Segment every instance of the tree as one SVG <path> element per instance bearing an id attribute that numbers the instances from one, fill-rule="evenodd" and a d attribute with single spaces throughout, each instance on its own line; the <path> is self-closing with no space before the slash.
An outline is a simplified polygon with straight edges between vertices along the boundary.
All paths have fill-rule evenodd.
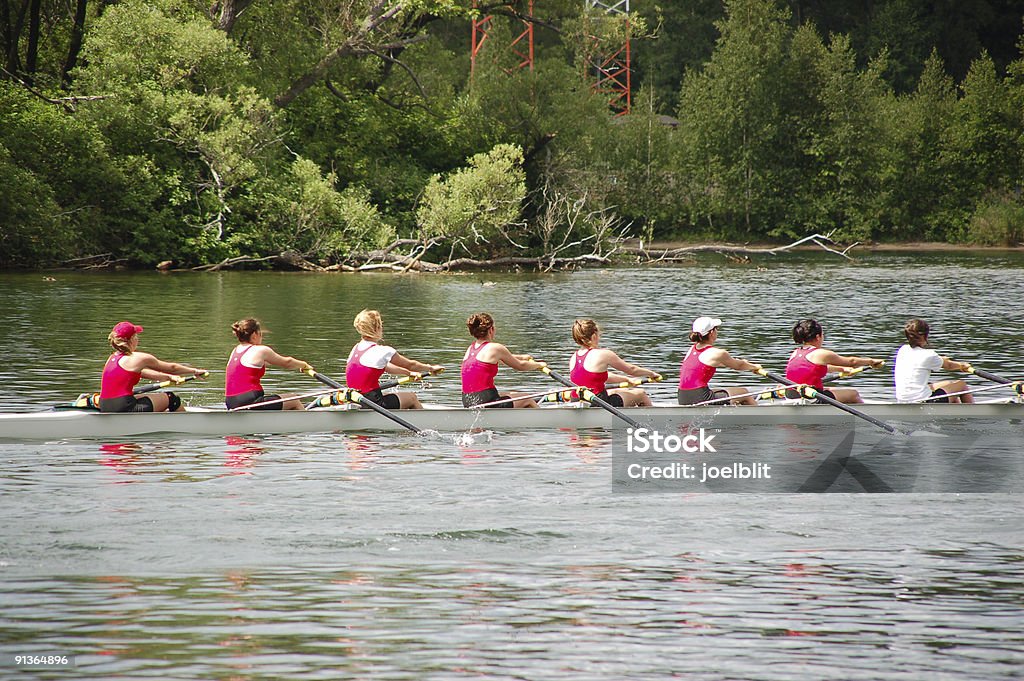
<path id="1" fill-rule="evenodd" d="M 703 71 L 685 76 L 680 98 L 681 166 L 692 182 L 688 195 L 695 221 L 706 221 L 711 226 L 720 220 L 725 229 L 764 234 L 785 220 L 786 167 L 793 167 L 791 161 L 793 134 L 784 107 L 791 83 L 787 82 L 786 53 L 792 32 L 788 25 L 789 14 L 769 0 L 727 0 L 727 18 L 717 24 L 721 34 L 713 54 Z"/>

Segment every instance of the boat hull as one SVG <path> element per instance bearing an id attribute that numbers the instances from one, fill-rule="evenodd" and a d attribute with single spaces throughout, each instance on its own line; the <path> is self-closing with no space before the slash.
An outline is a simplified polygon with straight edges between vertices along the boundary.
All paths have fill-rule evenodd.
<path id="1" fill-rule="evenodd" d="M 193 436 L 210 436 L 362 431 L 402 431 L 401 426 L 377 413 L 360 409 L 262 412 L 252 411 L 229 412 L 222 410 L 191 408 L 183 413 L 152 413 L 108 414 L 77 410 L 0 414 L 0 440 L 42 440 L 120 438 L 162 434 Z M 399 412 L 403 418 L 422 429 L 452 432 L 462 432 L 478 429 L 501 431 L 521 431 L 539 429 L 599 429 L 622 428 L 627 426 L 604 410 L 593 407 L 558 406 L 538 409 L 503 409 L 481 410 L 439 407 Z M 692 423 L 706 427 L 725 427 L 738 425 L 829 424 L 850 422 L 854 417 L 826 404 L 774 403 L 750 407 L 694 407 L 662 406 L 626 409 L 629 416 L 643 424 Z M 857 409 L 876 418 L 895 423 L 922 423 L 952 419 L 1024 419 L 1024 404 L 1012 402 L 991 402 L 969 405 L 943 404 L 858 404 Z"/>

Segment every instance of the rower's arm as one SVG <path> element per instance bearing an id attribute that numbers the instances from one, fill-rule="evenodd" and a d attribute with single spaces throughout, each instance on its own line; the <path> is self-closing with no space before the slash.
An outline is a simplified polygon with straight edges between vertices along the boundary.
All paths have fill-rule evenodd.
<path id="1" fill-rule="evenodd" d="M 725 367 L 740 371 L 747 371 L 756 372 L 762 369 L 761 364 L 756 364 L 740 358 L 733 358 L 726 350 L 715 348 L 716 352 L 714 356 L 709 358 L 713 366 Z"/>
<path id="2" fill-rule="evenodd" d="M 312 366 L 304 361 L 293 357 L 281 355 L 268 346 L 261 346 L 260 351 L 261 359 L 266 363 L 286 369 L 292 369 L 304 372 Z"/>
<path id="3" fill-rule="evenodd" d="M 965 362 L 959 362 L 947 357 L 942 357 L 943 362 L 942 369 L 949 371 L 969 372 L 970 368 L 970 364 Z"/>
<path id="4" fill-rule="evenodd" d="M 630 363 L 620 358 L 617 354 L 609 350 L 605 350 L 608 354 L 605 359 L 606 362 L 609 367 L 623 372 L 629 376 L 636 377 L 638 376 L 643 377 L 654 378 L 658 376 L 657 372 Z M 628 380 L 627 376 L 624 380 Z M 617 378 L 616 381 L 621 380 Z"/>
<path id="5" fill-rule="evenodd" d="M 511 353 L 503 344 L 500 348 L 495 348 L 493 352 L 493 357 L 499 361 L 518 371 L 536 371 L 547 365 L 542 362 L 537 361 L 528 355 L 516 355 Z"/>
<path id="6" fill-rule="evenodd" d="M 387 372 L 397 375 L 409 375 L 412 373 L 424 373 L 440 371 L 443 367 L 439 365 L 429 365 L 406 357 L 397 352 L 392 357 L 386 368 Z"/>
<path id="7" fill-rule="evenodd" d="M 143 377 L 152 380 L 174 380 L 182 374 L 192 374 L 200 378 L 207 373 L 205 369 L 197 368 L 174 362 L 166 362 L 146 353 L 132 353 L 137 355 L 141 365 L 139 369 Z M 147 374 L 147 370 L 153 373 Z"/>
<path id="8" fill-rule="evenodd" d="M 819 362 L 823 362 L 830 367 L 837 367 L 836 371 L 842 368 L 852 368 L 864 366 L 868 366 L 878 368 L 884 364 L 884 360 L 866 357 L 850 356 L 842 356 L 830 350 L 821 348 L 812 353 Z"/>

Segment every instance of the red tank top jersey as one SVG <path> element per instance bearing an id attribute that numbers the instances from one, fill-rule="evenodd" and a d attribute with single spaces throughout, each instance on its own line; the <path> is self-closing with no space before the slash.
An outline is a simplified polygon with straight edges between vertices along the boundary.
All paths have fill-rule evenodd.
<path id="1" fill-rule="evenodd" d="M 378 368 L 365 366 L 360 361 L 363 354 L 377 344 L 373 343 L 360 350 L 358 342 L 353 349 L 346 367 L 346 380 L 347 386 L 361 393 L 369 392 L 380 387 L 380 378 L 384 373 L 386 367 Z"/>
<path id="2" fill-rule="evenodd" d="M 605 391 L 605 384 L 608 378 L 609 372 L 593 372 L 585 368 L 586 357 L 593 348 L 587 348 L 581 356 L 578 350 L 573 356 L 573 365 L 570 372 L 570 379 L 575 385 L 584 387 L 589 389 L 597 395 Z"/>
<path id="3" fill-rule="evenodd" d="M 237 347 L 233 350 L 226 368 L 225 377 L 225 395 L 229 397 L 252 391 L 262 391 L 261 380 L 266 371 L 266 366 L 255 368 L 244 365 L 241 360 L 244 355 L 254 346 L 250 345 Z"/>
<path id="4" fill-rule="evenodd" d="M 133 372 L 123 369 L 119 363 L 124 354 L 119 352 L 111 355 L 105 365 L 102 373 L 100 399 L 111 399 L 133 395 L 133 387 L 138 383 L 141 377 L 141 372 Z"/>
<path id="5" fill-rule="evenodd" d="M 478 345 L 474 343 L 469 348 L 461 366 L 462 392 L 468 394 L 495 388 L 494 379 L 498 372 L 498 364 L 483 362 L 477 359 L 478 352 L 488 344 L 488 340 Z"/>
<path id="6" fill-rule="evenodd" d="M 794 350 L 791 355 L 786 368 L 786 378 L 796 383 L 807 385 L 823 391 L 823 379 L 829 368 L 825 365 L 819 365 L 811 362 L 807 359 L 807 355 L 820 348 L 814 347 L 802 347 Z"/>
<path id="7" fill-rule="evenodd" d="M 695 343 L 687 353 L 680 367 L 680 380 L 678 388 L 682 390 L 688 390 L 706 387 L 716 372 L 716 367 L 709 366 L 701 362 L 699 358 L 700 354 L 714 346 L 708 346 L 699 350 Z"/>

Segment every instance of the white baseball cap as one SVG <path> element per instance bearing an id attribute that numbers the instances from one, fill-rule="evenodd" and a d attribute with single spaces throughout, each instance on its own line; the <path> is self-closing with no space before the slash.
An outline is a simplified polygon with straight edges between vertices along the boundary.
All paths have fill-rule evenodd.
<path id="1" fill-rule="evenodd" d="M 714 329 L 722 324 L 722 320 L 710 317 L 702 316 L 695 319 L 692 326 L 692 330 L 702 336 L 706 335 Z"/>

